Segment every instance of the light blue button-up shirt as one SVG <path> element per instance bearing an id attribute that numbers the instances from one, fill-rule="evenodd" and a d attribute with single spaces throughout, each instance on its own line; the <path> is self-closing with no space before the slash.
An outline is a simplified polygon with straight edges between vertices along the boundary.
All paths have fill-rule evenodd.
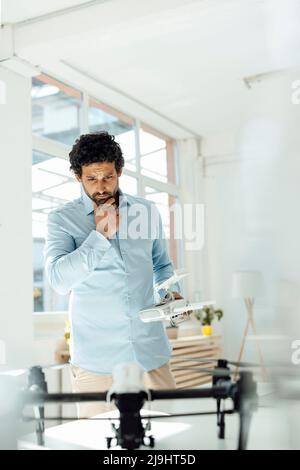
<path id="1" fill-rule="evenodd" d="M 147 371 L 157 368 L 168 361 L 172 350 L 167 337 L 164 325 L 160 322 L 144 323 L 139 319 L 139 311 L 152 305 L 155 301 L 154 284 L 162 282 L 174 274 L 173 266 L 167 251 L 166 241 L 163 234 L 161 218 L 154 203 L 143 198 L 126 195 L 120 191 L 119 209 L 120 217 L 120 229 L 113 238 L 107 239 L 96 230 L 92 202 L 83 191 L 81 197 L 65 204 L 49 214 L 47 235 L 45 249 L 45 263 L 46 271 L 51 287 L 60 294 L 70 294 L 69 305 L 69 312 L 71 324 L 71 339 L 70 343 L 71 363 L 86 370 L 98 373 L 111 373 L 114 366 L 121 362 L 136 361 Z M 179 287 L 176 283 L 172 289 L 179 291 Z M 148 230 L 145 237 L 148 222 Z"/>

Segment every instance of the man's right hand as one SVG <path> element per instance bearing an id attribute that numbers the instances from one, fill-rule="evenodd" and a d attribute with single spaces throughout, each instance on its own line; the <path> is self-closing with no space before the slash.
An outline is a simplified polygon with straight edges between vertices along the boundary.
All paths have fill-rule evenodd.
<path id="1" fill-rule="evenodd" d="M 97 231 L 107 238 L 111 238 L 119 229 L 119 211 L 116 205 L 114 198 L 109 198 L 104 204 L 100 205 L 95 209 L 94 213 L 96 229 Z"/>

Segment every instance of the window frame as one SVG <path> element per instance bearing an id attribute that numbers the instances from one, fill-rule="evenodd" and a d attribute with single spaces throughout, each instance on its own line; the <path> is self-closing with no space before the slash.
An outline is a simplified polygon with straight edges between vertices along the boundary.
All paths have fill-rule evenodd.
<path id="1" fill-rule="evenodd" d="M 65 82 L 43 73 L 35 78 L 44 80 L 49 83 L 68 91 L 68 94 L 74 93 L 81 96 L 81 117 L 79 121 L 80 135 L 89 132 L 89 115 L 88 110 L 92 103 L 104 111 L 120 119 L 133 125 L 135 138 L 136 158 L 136 170 L 131 170 L 124 167 L 122 172 L 126 175 L 131 176 L 137 179 L 137 196 L 146 197 L 145 187 L 149 186 L 157 191 L 167 193 L 170 201 L 175 198 L 180 205 L 181 200 L 180 181 L 178 155 L 176 140 L 164 134 L 141 121 L 136 117 L 131 116 L 115 109 L 97 99 L 85 90 L 81 90 L 79 86 L 75 88 Z M 139 139 L 140 133 L 140 128 L 166 141 L 168 176 L 170 170 L 173 182 L 163 182 L 142 174 L 141 162 L 140 143 Z M 54 158 L 60 158 L 69 161 L 67 156 L 72 147 L 58 141 L 52 140 L 42 136 L 32 133 L 32 151 L 44 153 Z M 172 234 L 170 237 L 170 256 L 175 266 L 182 267 L 184 258 L 183 245 L 181 241 L 172 239 Z M 172 220 L 173 215 L 171 212 L 170 227 L 170 234 L 174 233 L 172 228 L 175 220 Z M 49 312 L 32 312 L 35 314 L 47 313 Z"/>

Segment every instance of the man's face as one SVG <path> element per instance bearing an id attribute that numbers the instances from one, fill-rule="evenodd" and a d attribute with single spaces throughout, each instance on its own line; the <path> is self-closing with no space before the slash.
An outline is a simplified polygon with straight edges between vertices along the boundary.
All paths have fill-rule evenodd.
<path id="1" fill-rule="evenodd" d="M 81 177 L 76 175 L 76 179 L 81 182 L 84 190 L 88 197 L 93 201 L 96 206 L 103 204 L 110 198 L 115 196 L 119 188 L 118 181 L 119 176 L 121 176 L 122 170 L 118 174 L 116 171 L 114 162 L 104 162 L 98 163 L 99 162 L 88 165 L 82 166 L 82 173 Z"/>

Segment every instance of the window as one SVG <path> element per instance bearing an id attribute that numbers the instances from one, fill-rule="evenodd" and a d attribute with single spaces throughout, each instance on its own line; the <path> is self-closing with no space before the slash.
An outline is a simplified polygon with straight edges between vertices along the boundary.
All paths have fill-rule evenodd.
<path id="1" fill-rule="evenodd" d="M 82 113 L 82 103 L 81 94 L 77 91 L 51 78 L 42 75 L 37 78 L 33 78 L 32 87 L 32 130 L 34 134 L 48 138 L 71 146 L 80 134 L 80 125 Z"/>
<path id="2" fill-rule="evenodd" d="M 164 138 L 153 131 L 151 131 L 145 126 L 141 126 L 139 135 L 140 151 L 142 174 L 159 181 L 166 182 L 176 183 L 176 179 L 173 150 L 171 141 Z"/>
<path id="3" fill-rule="evenodd" d="M 83 133 L 105 130 L 114 135 L 122 149 L 125 161 L 125 166 L 119 181 L 121 189 L 126 193 L 133 195 L 139 195 L 155 202 L 161 214 L 170 254 L 175 266 L 178 267 L 178 246 L 174 237 L 174 218 L 172 212 L 172 206 L 178 197 L 178 189 L 176 185 L 174 142 L 156 131 L 128 116 L 52 78 L 42 75 L 32 80 L 32 121 L 33 143 L 32 168 L 32 216 L 34 261 L 33 270 L 34 285 L 33 294 L 35 312 L 52 311 L 65 311 L 68 307 L 68 296 L 61 296 L 54 292 L 48 284 L 44 271 L 43 253 L 48 213 L 57 207 L 80 196 L 80 185 L 75 179 L 69 168 L 68 154 L 76 139 Z"/>
<path id="4" fill-rule="evenodd" d="M 50 211 L 69 200 L 74 199 L 80 196 L 79 185 L 75 183 L 73 178 L 70 174 L 68 161 L 42 152 L 33 151 L 32 168 L 32 189 L 33 193 L 32 206 L 32 217 L 33 249 L 34 263 L 33 268 L 34 274 L 33 278 L 34 284 L 33 295 L 35 312 L 48 311 L 67 310 L 68 296 L 60 296 L 54 293 L 50 287 L 44 274 L 44 264 L 43 253 L 46 231 L 47 215 Z"/>
<path id="5" fill-rule="evenodd" d="M 89 113 L 89 132 L 106 131 L 115 136 L 115 140 L 119 143 L 122 149 L 125 161 L 125 168 L 135 172 L 136 166 L 136 153 L 134 120 L 133 120 L 122 114 L 102 104 L 95 100 L 90 100 Z"/>
<path id="6" fill-rule="evenodd" d="M 123 192 L 132 195 L 136 195 L 138 194 L 137 185 L 137 178 L 127 175 L 123 173 L 120 178 L 119 180 L 120 188 L 122 188 Z"/>
<path id="7" fill-rule="evenodd" d="M 145 190 L 146 192 L 145 197 L 155 203 L 159 211 L 162 218 L 163 227 L 165 236 L 167 240 L 169 252 L 171 255 L 172 261 L 176 269 L 178 266 L 178 262 L 177 251 L 178 253 L 177 241 L 175 237 L 174 216 L 174 209 L 177 198 L 163 191 L 160 191 L 152 187 L 146 186 Z"/>

